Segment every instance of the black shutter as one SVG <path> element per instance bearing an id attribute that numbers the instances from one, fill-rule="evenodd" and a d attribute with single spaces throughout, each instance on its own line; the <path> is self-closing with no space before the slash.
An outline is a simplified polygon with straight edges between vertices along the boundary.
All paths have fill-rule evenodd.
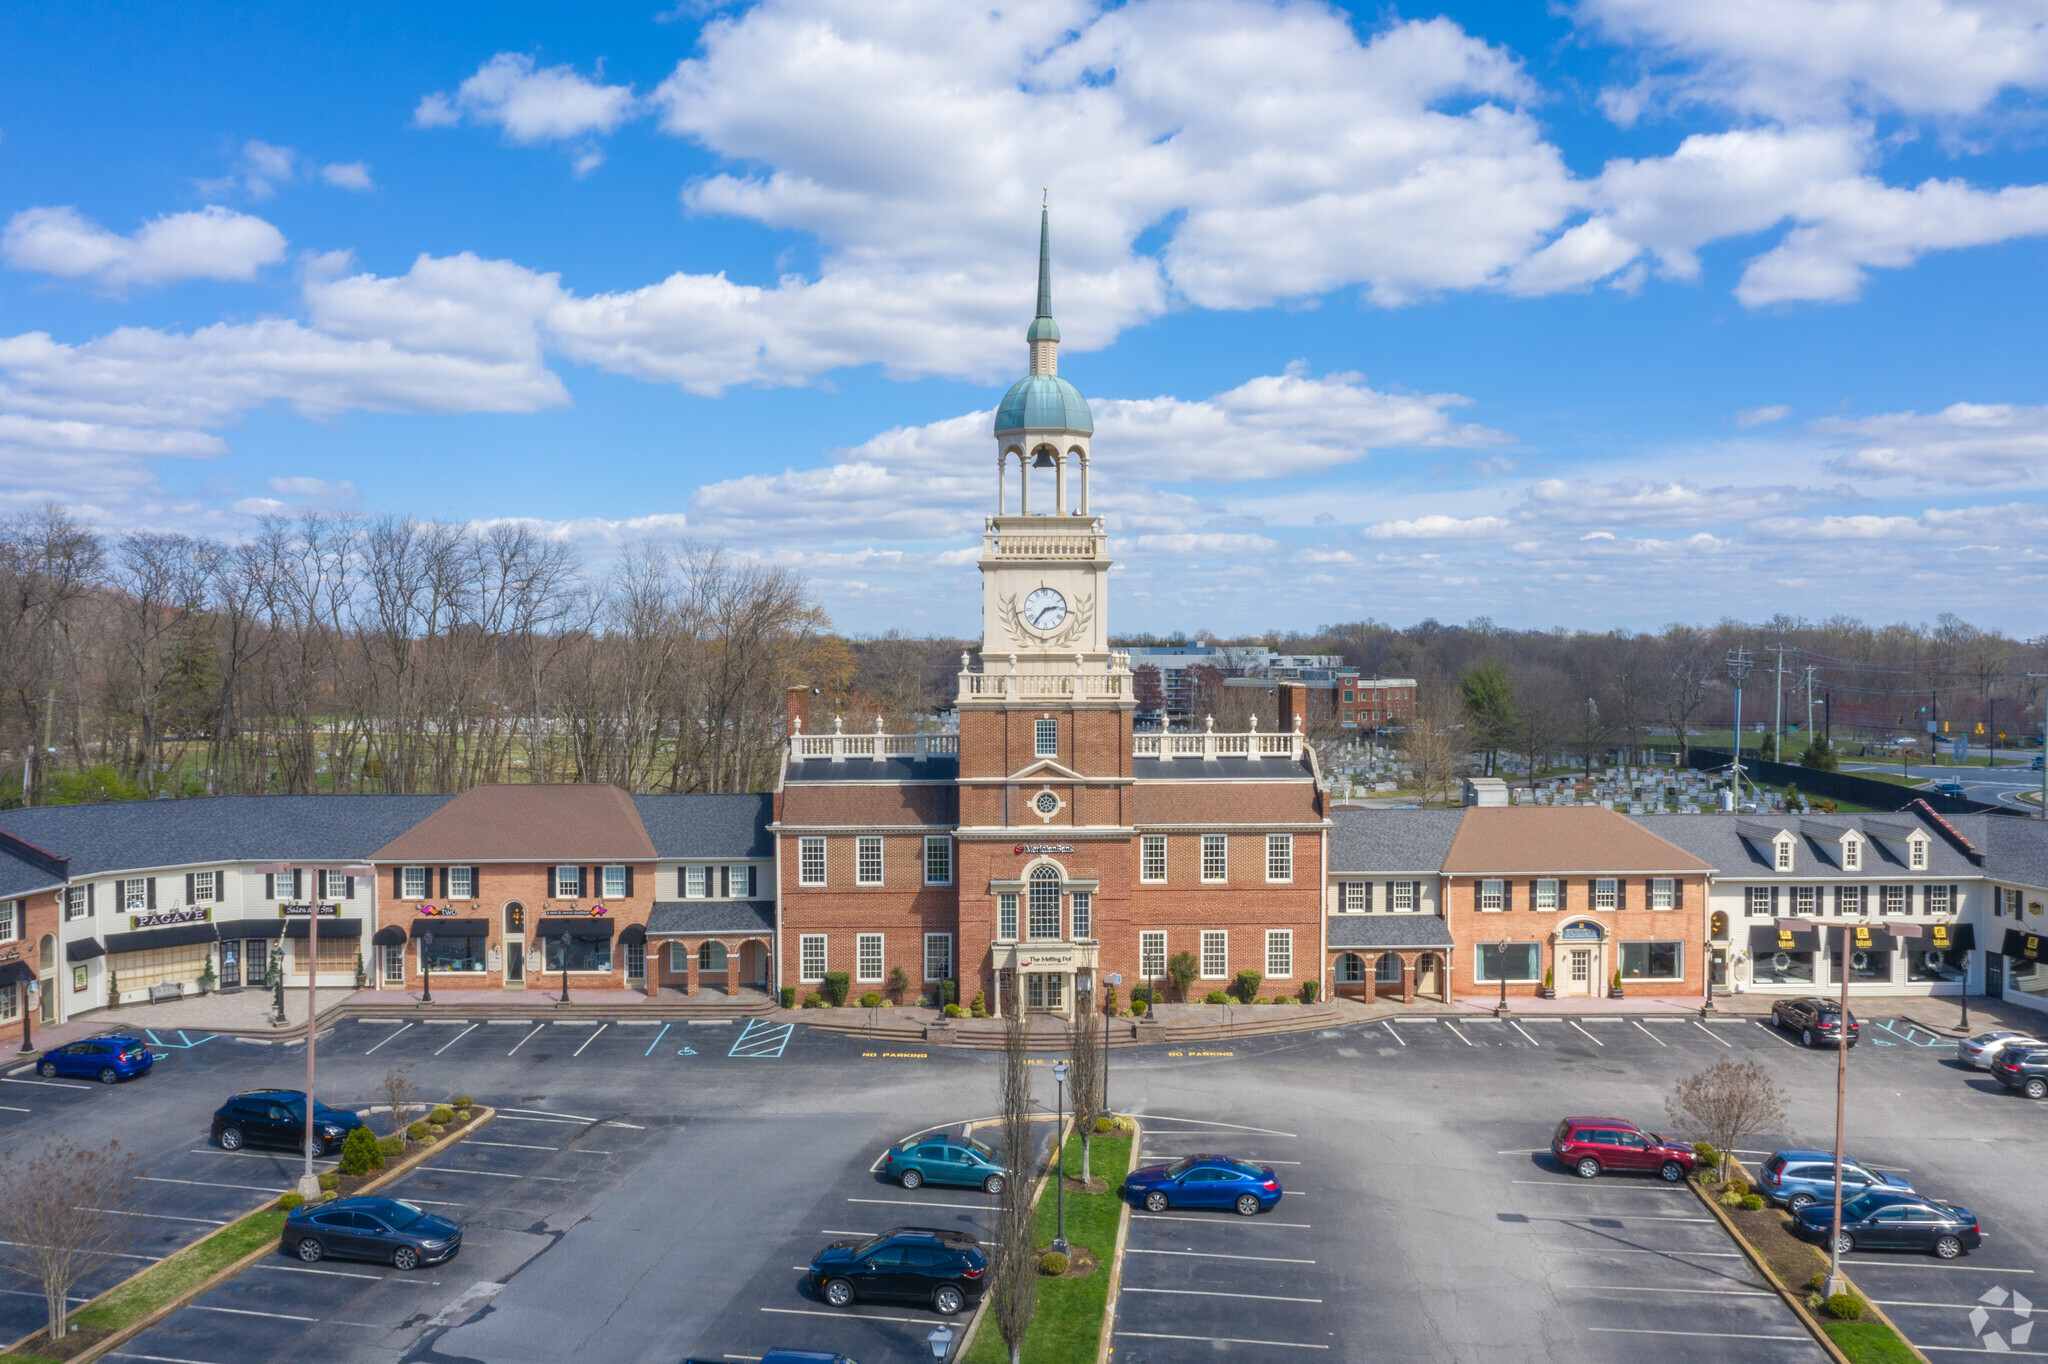
<path id="1" fill-rule="evenodd" d="M 1511 878 L 1504 878 L 1502 895 L 1503 903 L 1502 907 L 1504 911 L 1512 911 L 1513 907 L 1512 891 L 1513 883 Z"/>
<path id="2" fill-rule="evenodd" d="M 394 898 L 403 898 L 403 867 L 393 867 L 393 882 L 392 893 Z"/>
<path id="3" fill-rule="evenodd" d="M 588 894 L 589 868 L 578 866 L 577 871 L 577 898 L 587 898 Z"/>
<path id="4" fill-rule="evenodd" d="M 156 892 L 157 878 L 150 877 L 146 879 L 146 907 L 153 911 L 157 906 Z"/>
<path id="5" fill-rule="evenodd" d="M 449 893 L 449 868 L 443 865 L 439 870 L 438 878 L 440 898 L 445 900 Z"/>
<path id="6" fill-rule="evenodd" d="M 679 900 L 687 896 L 687 867 L 678 866 L 677 871 L 676 896 Z"/>
<path id="7" fill-rule="evenodd" d="M 185 878 L 185 891 L 184 902 L 189 907 L 196 902 L 195 890 L 196 873 L 186 873 Z"/>
<path id="8" fill-rule="evenodd" d="M 1770 888 L 1770 904 L 1771 912 L 1774 918 L 1778 916 L 1780 911 L 1780 887 L 1774 884 Z"/>
<path id="9" fill-rule="evenodd" d="M 1360 883 L 1363 891 L 1361 909 L 1365 912 L 1372 912 L 1374 908 L 1374 898 L 1375 883 L 1368 881 Z"/>
<path id="10" fill-rule="evenodd" d="M 629 899 L 633 897 L 634 891 L 634 867 L 629 864 L 624 867 L 624 896 Z"/>
<path id="11" fill-rule="evenodd" d="M 470 869 L 471 887 L 472 896 L 478 899 L 482 898 L 481 879 L 481 868 L 473 865 Z"/>
<path id="12" fill-rule="evenodd" d="M 305 871 L 301 868 L 295 868 L 292 872 L 292 892 L 294 900 L 303 902 L 308 898 L 304 879 Z"/>
<path id="13" fill-rule="evenodd" d="M 731 898 L 730 867 L 721 865 L 718 869 L 719 877 L 719 898 Z"/>
<path id="14" fill-rule="evenodd" d="M 1616 910 L 1619 912 L 1627 909 L 1627 888 L 1628 882 L 1626 878 L 1616 878 Z"/>
<path id="15" fill-rule="evenodd" d="M 355 899 L 355 877 L 345 875 L 343 897 L 351 900 Z"/>
<path id="16" fill-rule="evenodd" d="M 275 873 L 264 873 L 264 889 L 263 896 L 266 901 L 276 900 Z"/>
<path id="17" fill-rule="evenodd" d="M 750 899 L 756 896 L 758 868 L 750 863 L 745 867 L 746 891 L 746 897 Z M 951 855 L 949 847 L 949 860 Z"/>
<path id="18" fill-rule="evenodd" d="M 1673 877 L 1672 882 L 1672 909 L 1677 910 L 1684 910 L 1684 882 L 1682 877 Z"/>

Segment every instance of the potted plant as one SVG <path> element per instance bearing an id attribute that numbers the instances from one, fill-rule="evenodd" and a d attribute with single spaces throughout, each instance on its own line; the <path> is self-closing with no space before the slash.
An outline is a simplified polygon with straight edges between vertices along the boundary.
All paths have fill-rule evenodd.
<path id="1" fill-rule="evenodd" d="M 1539 993 L 1542 999 L 1555 999 L 1555 994 L 1553 972 L 1552 968 L 1545 968 Z"/>
<path id="2" fill-rule="evenodd" d="M 118 1005 L 120 997 L 117 974 L 110 969 L 108 976 L 108 994 L 109 1008 Z"/>
<path id="3" fill-rule="evenodd" d="M 217 982 L 217 977 L 214 968 L 211 949 L 208 948 L 202 970 L 197 979 L 198 989 L 201 995 L 211 993 Z"/>
<path id="4" fill-rule="evenodd" d="M 1621 999 L 1625 997 L 1620 970 L 1616 969 L 1612 975 L 1610 991 L 1610 999 Z"/>
<path id="5" fill-rule="evenodd" d="M 360 949 L 356 952 L 354 972 L 355 976 L 355 987 L 359 992 L 367 987 L 367 974 L 365 962 Z"/>

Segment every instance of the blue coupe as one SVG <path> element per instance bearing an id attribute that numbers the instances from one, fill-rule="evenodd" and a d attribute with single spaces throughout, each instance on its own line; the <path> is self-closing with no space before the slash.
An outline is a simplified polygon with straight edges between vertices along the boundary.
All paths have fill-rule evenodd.
<path id="1" fill-rule="evenodd" d="M 1141 1167 L 1129 1173 L 1121 1190 L 1126 1200 L 1156 1214 L 1170 1207 L 1232 1209 L 1245 1217 L 1272 1210 L 1284 1193 L 1274 1170 L 1221 1155 L 1193 1155 L 1178 1159 L 1169 1164 Z"/>

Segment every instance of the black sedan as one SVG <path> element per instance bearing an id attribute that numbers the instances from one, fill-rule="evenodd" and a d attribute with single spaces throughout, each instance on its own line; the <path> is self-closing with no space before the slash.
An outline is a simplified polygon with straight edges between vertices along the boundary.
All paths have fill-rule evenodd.
<path id="1" fill-rule="evenodd" d="M 986 1290 L 988 1261 L 976 1238 L 963 1232 L 928 1228 L 897 1228 L 867 1238 L 835 1241 L 819 1253 L 809 1265 L 809 1285 L 813 1295 L 831 1306 L 845 1308 L 857 1300 L 891 1299 L 928 1305 L 941 1315 L 951 1316 L 979 1301 Z"/>
<path id="2" fill-rule="evenodd" d="M 1866 1250 L 1911 1250 L 1927 1252 L 1946 1260 L 1979 1246 L 1983 1237 L 1976 1216 L 1965 1209 L 1915 1195 L 1888 1193 L 1869 1193 L 1843 1203 L 1839 1251 Z M 1833 1226 L 1833 1203 L 1816 1202 L 1794 1214 L 1793 1229 L 1801 1237 L 1826 1246 Z"/>
<path id="3" fill-rule="evenodd" d="M 355 1197 L 322 1204 L 307 1204 L 290 1211 L 282 1237 L 282 1250 L 310 1264 L 329 1256 L 389 1263 L 402 1271 L 443 1262 L 458 1254 L 463 1234 L 459 1225 L 401 1200 L 375 1197 Z"/>
<path id="4" fill-rule="evenodd" d="M 1810 1047 L 1824 1044 L 1839 1045 L 1844 1041 L 1841 1006 L 1837 1000 L 1816 997 L 1803 997 L 1774 1002 L 1771 1021 L 1780 1029 L 1798 1035 L 1803 1045 Z M 1860 1023 L 1852 1012 L 1847 1016 L 1846 1043 L 1853 1048 L 1860 1039 Z"/>

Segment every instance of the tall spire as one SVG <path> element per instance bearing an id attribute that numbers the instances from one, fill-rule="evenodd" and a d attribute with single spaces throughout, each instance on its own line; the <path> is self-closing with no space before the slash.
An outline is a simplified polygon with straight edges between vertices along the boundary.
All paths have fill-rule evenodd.
<path id="1" fill-rule="evenodd" d="M 1042 204 L 1041 219 L 1041 235 L 1038 274 L 1038 289 L 1036 317 L 1051 320 L 1051 302 L 1049 230 L 1049 208 Z"/>
<path id="2" fill-rule="evenodd" d="M 1051 296 L 1049 222 L 1049 210 L 1042 203 L 1038 283 L 1037 314 L 1027 333 L 1030 356 L 1030 374 L 1054 375 L 1058 372 L 1056 355 L 1060 332 L 1051 315 Z"/>

